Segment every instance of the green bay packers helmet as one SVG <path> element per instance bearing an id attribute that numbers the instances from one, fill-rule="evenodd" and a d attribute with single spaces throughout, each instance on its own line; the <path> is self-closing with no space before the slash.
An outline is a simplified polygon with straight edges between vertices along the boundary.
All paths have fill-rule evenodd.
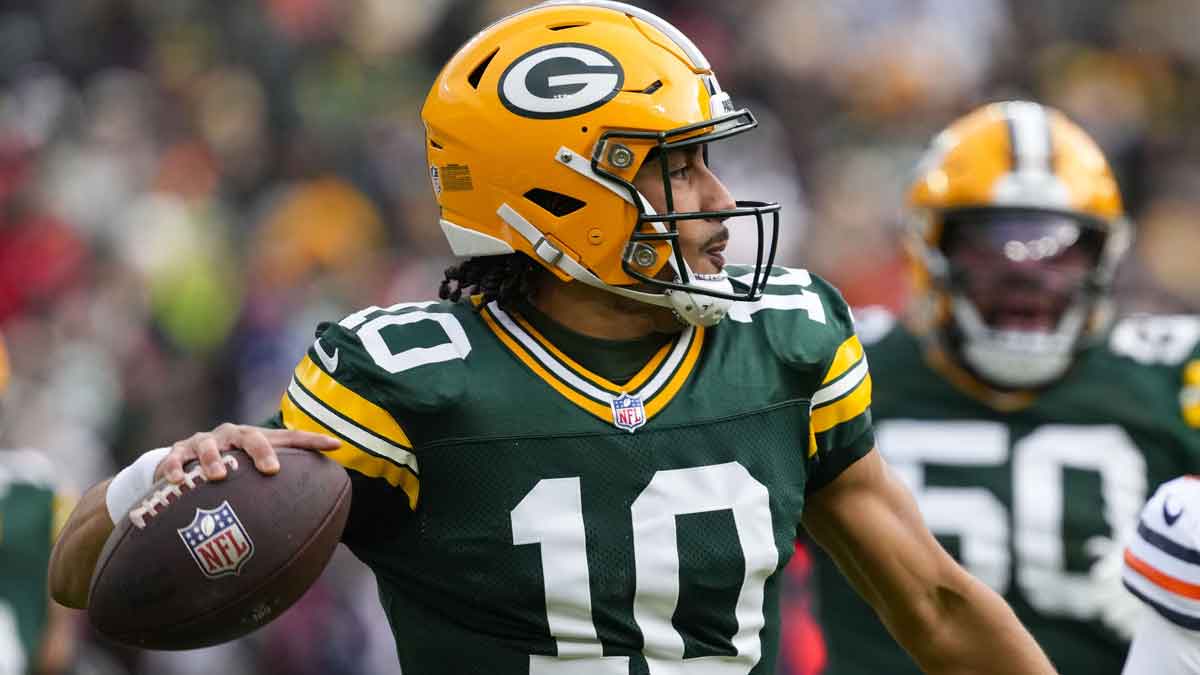
<path id="1" fill-rule="evenodd" d="M 928 335 L 947 357 L 990 388 L 1007 392 L 1045 388 L 1065 374 L 1080 350 L 1103 328 L 1110 313 L 1110 289 L 1116 266 L 1132 239 L 1115 179 L 1102 152 L 1087 134 L 1058 111 L 1032 102 L 1015 101 L 990 104 L 956 121 L 936 137 L 920 164 L 908 195 L 911 217 L 907 237 Z"/>
<path id="2" fill-rule="evenodd" d="M 524 253 L 563 280 L 580 282 L 650 304 L 671 308 L 688 323 L 711 326 L 722 319 L 733 301 L 759 299 L 775 252 L 779 204 L 739 201 L 733 209 L 702 212 L 675 212 L 666 160 L 669 150 L 712 143 L 751 130 L 758 124 L 749 110 L 734 108 L 700 50 L 674 26 L 643 9 L 607 0 L 551 0 L 501 19 L 478 33 L 449 60 L 435 81 L 422 109 L 430 175 L 441 212 L 440 224 L 454 253 L 462 257 Z M 680 220 L 752 217 L 758 229 L 756 268 L 748 283 L 735 285 L 725 274 L 694 274 L 676 243 Z M 657 214 L 632 181 L 640 168 L 659 156 L 667 210 Z"/>

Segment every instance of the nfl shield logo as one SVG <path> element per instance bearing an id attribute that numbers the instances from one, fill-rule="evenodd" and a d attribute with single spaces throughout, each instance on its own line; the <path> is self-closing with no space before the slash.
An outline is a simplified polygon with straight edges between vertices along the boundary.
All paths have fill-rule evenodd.
<path id="1" fill-rule="evenodd" d="M 213 578 L 238 574 L 244 565 L 253 555 L 254 545 L 227 500 L 215 509 L 197 509 L 192 524 L 177 530 L 192 556 L 206 577 Z"/>
<path id="2" fill-rule="evenodd" d="M 613 422 L 616 427 L 627 430 L 632 433 L 646 422 L 645 410 L 642 400 L 637 397 L 624 393 L 612 400 L 611 405 L 613 416 Z"/>

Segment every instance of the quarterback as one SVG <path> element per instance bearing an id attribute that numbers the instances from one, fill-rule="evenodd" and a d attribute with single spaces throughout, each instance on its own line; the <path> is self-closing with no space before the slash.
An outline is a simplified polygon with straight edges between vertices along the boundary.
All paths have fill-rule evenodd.
<path id="1" fill-rule="evenodd" d="M 1001 598 L 961 570 L 925 530 L 912 499 L 874 451 L 868 370 L 845 304 L 833 288 L 805 271 L 772 267 L 779 205 L 734 201 L 708 166 L 708 152 L 757 125 L 751 112 L 735 107 L 693 42 L 657 16 L 620 2 L 548 1 L 486 27 L 458 51 L 441 71 L 423 107 L 430 177 L 449 247 L 466 261 L 447 270 L 438 301 L 370 307 L 317 329 L 316 340 L 296 368 L 272 429 L 228 425 L 150 453 L 87 495 L 56 552 L 52 587 L 65 604 L 85 604 L 88 574 L 107 533 L 155 473 L 178 481 L 182 462 L 198 458 L 208 476 L 221 478 L 220 450 L 242 446 L 266 473 L 280 469 L 271 446 L 291 443 L 329 452 L 353 477 L 353 509 L 342 541 L 375 572 L 405 673 L 607 673 L 773 673 L 779 633 L 778 582 L 802 522 L 830 550 L 929 672 L 1050 673 L 1050 664 Z M 757 257 L 751 266 L 725 265 L 724 249 L 732 230 L 757 234 Z"/>
<path id="2" fill-rule="evenodd" d="M 878 448 L 915 496 L 929 528 L 968 570 L 1004 597 L 1062 673 L 1096 675 L 1120 673 L 1140 604 L 1121 585 L 1122 551 L 1137 527 L 1139 510 L 1157 484 L 1200 469 L 1200 405 L 1187 388 L 1200 384 L 1200 318 L 1185 316 L 1133 316 L 1111 321 L 1110 279 L 1130 237 L 1115 180 L 1096 143 L 1059 112 L 1032 102 L 991 103 L 955 122 L 934 140 L 910 191 L 909 241 L 920 294 L 912 312 L 900 320 L 881 310 L 856 311 L 858 331 L 877 380 L 872 411 Z M 916 673 L 917 668 L 839 576 L 831 559 L 817 564 L 820 617 L 829 641 L 830 674 Z"/>

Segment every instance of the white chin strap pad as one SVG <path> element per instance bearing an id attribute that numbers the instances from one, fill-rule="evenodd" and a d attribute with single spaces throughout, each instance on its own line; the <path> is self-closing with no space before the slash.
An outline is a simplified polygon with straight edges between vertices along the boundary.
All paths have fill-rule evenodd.
<path id="1" fill-rule="evenodd" d="M 716 325 L 726 316 L 734 301 L 703 294 L 676 290 L 669 290 L 665 293 L 670 300 L 672 308 L 678 316 L 691 325 L 710 327 Z M 719 292 L 732 293 L 732 285 L 727 276 L 722 272 L 717 279 L 693 278 L 691 285 Z"/>

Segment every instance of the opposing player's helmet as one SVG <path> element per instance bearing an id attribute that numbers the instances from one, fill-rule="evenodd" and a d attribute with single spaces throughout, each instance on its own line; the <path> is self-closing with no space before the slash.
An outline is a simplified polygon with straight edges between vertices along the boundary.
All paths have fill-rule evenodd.
<path id="1" fill-rule="evenodd" d="M 1117 262 L 1130 243 L 1130 228 L 1124 216 L 1118 188 L 1105 157 L 1090 137 L 1060 112 L 1035 103 L 1018 101 L 991 104 L 962 117 L 937 136 L 920 164 L 908 198 L 913 213 L 908 237 L 932 332 L 953 359 L 987 385 L 1006 391 L 1042 388 L 1065 374 L 1080 349 L 1106 324 L 1111 283 Z"/>
<path id="2" fill-rule="evenodd" d="M 691 324 L 711 325 L 722 319 L 733 301 L 760 298 L 775 251 L 779 204 L 739 201 L 733 209 L 704 212 L 675 212 L 665 157 L 668 150 L 711 143 L 752 129 L 758 124 L 747 109 L 735 109 L 717 82 L 705 57 L 686 36 L 661 18 L 634 6 L 602 0 L 552 0 L 504 18 L 481 31 L 452 57 L 438 77 L 423 106 L 430 176 L 441 211 L 441 226 L 456 256 L 483 256 L 523 252 L 565 281 L 577 281 L 651 304 L 669 307 Z M 680 219 L 754 217 L 758 230 L 756 271 L 735 287 L 726 274 L 703 275 L 692 272 L 675 242 Z M 661 157 L 667 212 L 657 214 L 631 181 L 652 152 Z"/>

